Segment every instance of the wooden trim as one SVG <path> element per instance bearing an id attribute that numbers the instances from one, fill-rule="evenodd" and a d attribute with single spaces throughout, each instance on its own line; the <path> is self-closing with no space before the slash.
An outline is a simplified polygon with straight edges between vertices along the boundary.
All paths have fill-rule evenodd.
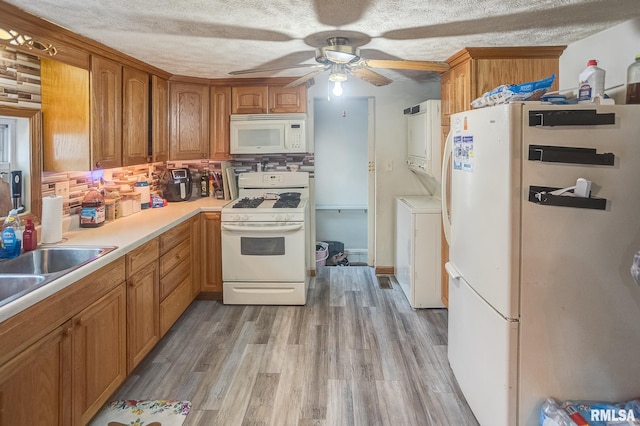
<path id="1" fill-rule="evenodd" d="M 470 59 L 505 59 L 546 58 L 559 58 L 562 53 L 566 48 L 566 46 L 521 46 L 519 47 L 470 47 L 464 48 L 446 60 L 452 68 L 453 67 Z"/>
<path id="2" fill-rule="evenodd" d="M 375 269 L 375 274 L 378 275 L 393 275 L 396 269 L 392 266 L 376 266 Z"/>
<path id="3" fill-rule="evenodd" d="M 0 17 L 0 26 L 8 26 L 17 31 L 22 32 L 44 43 L 51 43 L 58 51 L 54 58 L 60 61 L 87 69 L 89 69 L 89 54 L 97 54 L 116 61 L 122 64 L 163 77 L 168 78 L 171 74 L 166 71 L 162 70 L 116 50 L 96 41 L 70 31 L 62 27 L 33 15 L 10 4 L 0 0 L 0 9 L 2 13 Z M 33 48 L 29 53 L 44 57 L 51 58 L 48 54 L 42 54 Z"/>
<path id="4" fill-rule="evenodd" d="M 196 298 L 196 299 L 201 300 L 215 300 L 222 301 L 223 299 L 223 293 L 221 292 L 200 292 Z"/>
<path id="5" fill-rule="evenodd" d="M 30 178 L 30 213 L 24 216 L 29 217 L 33 216 L 35 224 L 40 222 L 42 207 L 42 192 L 41 187 L 42 165 L 42 114 L 40 110 L 28 108 L 7 106 L 0 106 L 0 115 L 30 119 L 30 143 L 31 147 Z"/>
<path id="6" fill-rule="evenodd" d="M 316 272 L 316 270 L 314 269 L 312 270 L 308 270 L 309 276 L 314 277 L 317 275 Z"/>
<path id="7" fill-rule="evenodd" d="M 169 78 L 169 82 L 191 83 L 208 85 L 211 86 L 260 86 L 269 85 L 278 86 L 285 85 L 297 79 L 296 77 L 278 77 L 262 78 L 251 77 L 221 78 L 211 79 L 178 75 L 174 75 Z"/>

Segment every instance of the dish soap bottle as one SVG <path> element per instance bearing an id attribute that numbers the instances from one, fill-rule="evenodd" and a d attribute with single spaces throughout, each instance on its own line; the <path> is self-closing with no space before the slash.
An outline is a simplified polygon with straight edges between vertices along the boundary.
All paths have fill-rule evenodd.
<path id="1" fill-rule="evenodd" d="M 0 240 L 0 258 L 14 258 L 19 256 L 21 252 L 21 236 L 20 222 L 17 210 L 13 209 L 9 213 L 4 222 Z"/>
<path id="2" fill-rule="evenodd" d="M 33 223 L 32 219 L 26 219 L 26 223 L 22 238 L 23 242 L 23 248 L 25 252 L 35 250 L 37 247 L 37 232 Z"/>

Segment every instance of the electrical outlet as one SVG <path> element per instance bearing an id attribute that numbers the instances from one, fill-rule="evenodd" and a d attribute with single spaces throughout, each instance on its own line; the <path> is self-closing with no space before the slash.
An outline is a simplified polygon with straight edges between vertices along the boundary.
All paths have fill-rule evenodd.
<path id="1" fill-rule="evenodd" d="M 55 195 L 60 196 L 67 199 L 69 198 L 69 183 L 68 181 L 64 181 L 62 182 L 56 182 L 55 185 Z"/>

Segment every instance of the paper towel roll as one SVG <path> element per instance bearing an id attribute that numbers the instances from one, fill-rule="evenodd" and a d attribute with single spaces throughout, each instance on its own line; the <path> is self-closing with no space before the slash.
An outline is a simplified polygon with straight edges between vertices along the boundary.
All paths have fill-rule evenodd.
<path id="1" fill-rule="evenodd" d="M 44 244 L 56 243 L 62 240 L 62 227 L 63 205 L 63 196 L 51 196 L 43 198 L 42 203 L 42 219 L 41 242 Z"/>

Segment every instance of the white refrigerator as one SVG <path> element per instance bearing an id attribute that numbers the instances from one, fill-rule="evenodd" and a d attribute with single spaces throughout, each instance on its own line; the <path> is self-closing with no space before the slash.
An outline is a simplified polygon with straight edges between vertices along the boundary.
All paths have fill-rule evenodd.
<path id="1" fill-rule="evenodd" d="M 451 117 L 451 132 L 446 142 L 444 163 L 450 169 L 450 181 L 443 179 L 442 193 L 444 226 L 450 249 L 446 270 L 449 275 L 449 362 L 461 389 L 481 426 L 538 425 L 540 407 L 546 397 L 577 400 L 621 401 L 640 397 L 640 287 L 634 283 L 630 270 L 634 255 L 640 248 L 640 106 L 554 106 L 537 103 L 514 103 L 460 113 Z M 556 190 L 575 186 L 579 177 L 591 182 L 589 197 L 579 197 L 585 186 L 562 193 Z"/>

